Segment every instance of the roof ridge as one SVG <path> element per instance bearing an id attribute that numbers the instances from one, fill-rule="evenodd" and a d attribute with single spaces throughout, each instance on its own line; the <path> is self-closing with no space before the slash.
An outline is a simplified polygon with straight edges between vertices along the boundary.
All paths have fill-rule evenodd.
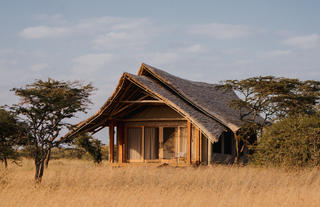
<path id="1" fill-rule="evenodd" d="M 184 79 L 181 78 L 173 75 L 167 72 L 149 65 L 144 63 L 142 63 L 140 69 L 138 73 L 139 76 L 144 76 L 143 72 L 146 71 L 155 78 L 157 79 L 168 87 L 184 100 L 191 104 L 196 108 L 206 115 L 212 118 L 225 126 L 229 127 L 232 131 L 236 131 L 241 127 L 229 122 L 222 117 L 218 114 L 209 110 L 202 106 L 194 100 L 191 98 L 180 89 L 176 87 L 176 86 L 156 72 L 155 70 L 159 70 L 169 75 L 184 81 L 188 81 L 192 83 L 203 83 L 205 82 L 197 82 Z M 212 84 L 206 83 L 205 84 L 211 85 L 213 86 L 218 84 Z"/>

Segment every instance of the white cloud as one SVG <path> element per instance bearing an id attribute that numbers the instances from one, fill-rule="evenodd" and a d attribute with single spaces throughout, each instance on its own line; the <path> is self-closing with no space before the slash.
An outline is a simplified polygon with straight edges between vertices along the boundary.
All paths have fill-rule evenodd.
<path id="1" fill-rule="evenodd" d="M 136 47 L 136 49 L 141 47 L 147 44 L 150 38 L 149 36 L 142 32 L 138 31 L 119 31 L 117 32 L 109 32 L 105 34 L 99 35 L 93 40 L 94 47 L 97 48 L 107 49 L 124 48 L 122 47 L 129 48 Z"/>
<path id="2" fill-rule="evenodd" d="M 212 37 L 219 39 L 232 39 L 250 36 L 254 33 L 252 29 L 247 26 L 243 25 L 224 24 L 218 23 L 213 23 L 209 24 L 205 24 L 195 25 L 189 28 L 188 32 L 191 34 L 202 35 L 204 35 Z"/>
<path id="3" fill-rule="evenodd" d="M 316 47 L 320 42 L 320 36 L 316 34 L 310 34 L 312 35 L 298 36 L 289 38 L 284 41 L 285 44 L 299 48 L 304 49 L 310 49 Z"/>
<path id="4" fill-rule="evenodd" d="M 20 36 L 26 39 L 38 39 L 45 38 L 62 37 L 70 34 L 71 32 L 71 30 L 65 27 L 58 27 L 40 26 L 36 26 L 34 27 L 29 27 L 24 29 L 20 32 Z"/>
<path id="5" fill-rule="evenodd" d="M 93 72 L 101 70 L 104 66 L 105 68 L 107 64 L 113 61 L 115 57 L 112 54 L 108 53 L 98 53 L 96 54 L 88 54 L 77 57 L 73 59 L 74 66 L 73 69 L 74 72 L 80 74 L 85 74 L 83 75 L 91 74 L 96 75 L 98 74 L 93 74 Z"/>
<path id="6" fill-rule="evenodd" d="M 53 26 L 43 25 L 24 28 L 19 34 L 22 37 L 26 39 L 58 38 L 70 36 L 74 37 L 79 36 L 93 36 L 95 40 L 98 44 L 109 44 L 111 40 L 131 40 L 137 41 L 137 37 L 140 42 L 142 38 L 146 39 L 147 35 L 151 34 L 155 29 L 149 20 L 144 18 L 119 18 L 111 17 L 105 16 L 107 17 L 93 18 L 84 19 L 77 21 L 79 22 L 65 24 L 57 26 Z M 40 15 L 39 19 L 47 19 L 47 25 L 55 21 L 62 20 L 62 16 L 59 15 L 53 16 Z"/>
<path id="7" fill-rule="evenodd" d="M 184 49 L 186 52 L 195 53 L 203 52 L 207 50 L 202 46 L 199 44 L 194 44 L 190 46 L 189 46 Z"/>

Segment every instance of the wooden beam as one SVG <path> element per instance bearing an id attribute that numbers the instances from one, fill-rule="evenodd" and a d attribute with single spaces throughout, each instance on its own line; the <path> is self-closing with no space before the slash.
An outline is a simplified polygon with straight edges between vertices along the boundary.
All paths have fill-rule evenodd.
<path id="1" fill-rule="evenodd" d="M 122 119 L 122 121 L 184 121 L 187 119 L 183 118 L 134 118 L 130 119 Z"/>
<path id="2" fill-rule="evenodd" d="M 200 151 L 201 153 L 200 148 L 200 143 L 201 145 L 200 140 L 200 131 L 198 127 L 196 127 L 195 132 L 195 140 L 196 138 L 195 142 L 196 141 L 195 145 L 196 144 L 195 150 L 196 154 L 196 163 L 197 165 L 200 164 Z"/>
<path id="3" fill-rule="evenodd" d="M 97 128 L 91 132 L 91 135 L 93 135 L 98 132 L 104 128 L 105 128 L 106 125 L 101 125 L 101 126 Z"/>
<path id="4" fill-rule="evenodd" d="M 128 92 L 131 88 L 132 90 L 131 85 L 134 85 L 130 82 L 128 86 L 127 84 L 127 86 L 122 93 L 118 98 L 118 100 L 119 100 L 123 99 L 126 95 L 127 91 Z M 112 108 L 117 110 L 121 104 L 122 103 L 120 103 L 116 101 L 114 102 L 116 103 L 115 106 Z M 136 93 L 130 93 L 130 96 L 132 96 Z"/>
<path id="5" fill-rule="evenodd" d="M 110 114 L 112 115 L 110 116 L 114 116 L 120 113 L 129 107 L 133 105 L 133 103 L 125 105 L 121 108 L 117 106 L 116 110 Z M 146 95 L 137 100 L 135 101 L 140 101 L 149 96 L 150 95 Z M 118 102 L 120 106 L 120 104 L 122 103 Z"/>
<path id="6" fill-rule="evenodd" d="M 163 101 L 155 100 L 133 100 L 131 101 L 119 101 L 120 103 L 135 104 L 150 104 L 148 103 L 157 104 L 164 104 L 164 103 Z"/>
<path id="7" fill-rule="evenodd" d="M 109 159 L 110 163 L 113 163 L 114 161 L 114 121 L 110 121 L 109 126 Z"/>
<path id="8" fill-rule="evenodd" d="M 124 161 L 124 126 L 122 122 L 120 122 L 119 124 L 118 122 L 117 129 L 117 137 L 118 143 L 117 141 L 118 145 L 118 161 L 119 163 L 123 163 Z"/>
<path id="9" fill-rule="evenodd" d="M 187 132 L 188 130 L 187 135 L 187 163 L 190 164 L 192 163 L 192 125 L 190 121 L 188 119 L 187 124 Z"/>

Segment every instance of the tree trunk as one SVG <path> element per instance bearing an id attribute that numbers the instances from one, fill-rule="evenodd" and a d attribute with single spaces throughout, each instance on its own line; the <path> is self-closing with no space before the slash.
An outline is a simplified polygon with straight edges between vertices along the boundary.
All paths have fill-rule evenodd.
<path id="1" fill-rule="evenodd" d="M 42 178 L 43 176 L 44 168 L 45 160 L 43 159 L 40 160 L 39 158 L 39 160 L 35 161 L 35 179 L 36 183 L 41 183 Z"/>
<path id="2" fill-rule="evenodd" d="M 40 166 L 40 162 L 36 161 L 35 162 L 35 179 L 36 183 L 40 183 L 41 182 L 41 178 L 39 176 Z"/>
<path id="3" fill-rule="evenodd" d="M 51 149 L 49 149 L 47 153 L 47 155 L 45 161 L 45 168 L 48 168 L 49 161 L 51 157 Z"/>
<path id="4" fill-rule="evenodd" d="M 45 164 L 45 160 L 44 160 L 41 162 L 39 175 L 40 179 L 41 180 L 43 176 L 44 169 L 45 165 L 44 167 Z"/>
<path id="5" fill-rule="evenodd" d="M 8 166 L 7 159 L 5 156 L 3 161 L 4 161 L 5 168 L 9 167 Z"/>

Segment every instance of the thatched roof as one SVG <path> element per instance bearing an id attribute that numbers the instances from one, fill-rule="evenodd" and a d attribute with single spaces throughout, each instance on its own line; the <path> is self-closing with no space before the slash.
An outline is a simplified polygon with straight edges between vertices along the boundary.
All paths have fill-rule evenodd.
<path id="1" fill-rule="evenodd" d="M 177 77 L 166 72 L 146 64 L 142 64 L 142 65 L 138 74 L 156 78 L 165 84 L 171 89 L 175 91 L 181 98 L 195 106 L 196 108 L 217 121 L 227 126 L 234 131 L 238 130 L 242 124 L 241 120 L 239 118 L 239 112 L 229 106 L 232 100 L 238 99 L 237 95 L 231 90 L 227 90 L 217 87 L 217 84 L 212 84 L 201 82 L 197 82 L 184 79 Z"/>
<path id="2" fill-rule="evenodd" d="M 120 79 L 115 91 L 112 95 L 96 114 L 78 124 L 75 129 L 63 137 L 69 137 L 81 133 L 91 131 L 95 131 L 99 128 L 105 127 L 113 118 L 114 111 L 120 99 L 124 98 L 130 89 L 134 87 L 139 88 L 141 92 L 140 96 L 147 94 L 151 99 L 160 100 L 176 111 L 195 125 L 206 135 L 211 142 L 217 142 L 222 132 L 229 129 L 235 132 L 241 127 L 242 122 L 239 118 L 239 112 L 230 107 L 230 102 L 238 98 L 236 94 L 232 91 L 216 87 L 218 85 L 187 80 L 177 77 L 159 69 L 153 67 L 146 64 L 142 64 L 137 75 L 124 73 Z M 124 106 L 128 110 L 134 106 Z"/>

